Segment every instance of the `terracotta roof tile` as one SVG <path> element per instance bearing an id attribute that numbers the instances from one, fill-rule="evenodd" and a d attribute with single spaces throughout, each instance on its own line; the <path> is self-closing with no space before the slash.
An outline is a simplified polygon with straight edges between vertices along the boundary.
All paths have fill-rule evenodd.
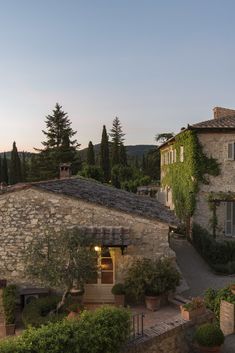
<path id="1" fill-rule="evenodd" d="M 229 116 L 225 117 L 213 119 L 212 119 L 194 124 L 193 125 L 189 125 L 189 128 L 202 129 L 206 129 L 210 128 L 215 129 L 235 129 L 235 116 Z"/>

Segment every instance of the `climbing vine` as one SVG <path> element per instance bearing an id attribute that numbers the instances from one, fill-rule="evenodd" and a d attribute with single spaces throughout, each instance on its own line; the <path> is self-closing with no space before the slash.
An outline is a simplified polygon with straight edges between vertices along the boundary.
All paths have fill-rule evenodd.
<path id="1" fill-rule="evenodd" d="M 196 196 L 199 189 L 199 183 L 209 184 L 209 180 L 208 175 L 218 176 L 220 172 L 219 164 L 214 158 L 206 156 L 203 152 L 202 147 L 195 132 L 196 131 L 188 130 L 175 137 L 175 142 L 173 147 L 176 151 L 176 160 L 174 163 L 162 166 L 164 175 L 162 182 L 162 186 L 169 186 L 172 191 L 172 196 L 175 208 L 175 212 L 180 219 L 185 222 L 192 216 L 195 210 L 196 202 Z M 184 158 L 182 162 L 180 160 L 180 149 L 183 145 Z"/>

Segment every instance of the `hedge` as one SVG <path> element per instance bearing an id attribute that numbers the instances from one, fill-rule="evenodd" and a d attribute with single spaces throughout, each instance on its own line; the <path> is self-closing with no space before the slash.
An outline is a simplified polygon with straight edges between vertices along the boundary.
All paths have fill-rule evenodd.
<path id="1" fill-rule="evenodd" d="M 65 320 L 55 323 L 50 323 L 37 329 L 35 328 L 30 328 L 24 331 L 22 335 L 16 338 L 2 341 L 0 344 L 0 353 L 76 353 L 118 353 L 123 345 L 127 342 L 130 328 L 130 312 L 126 309 L 104 306 L 94 312 L 84 311 L 78 320 Z"/>
<path id="2" fill-rule="evenodd" d="M 192 238 L 193 244 L 197 250 L 201 255 L 215 271 L 220 273 L 229 274 L 235 273 L 235 242 L 227 240 L 223 241 L 216 241 L 210 233 L 206 230 L 200 226 L 194 223 L 193 227 Z"/>

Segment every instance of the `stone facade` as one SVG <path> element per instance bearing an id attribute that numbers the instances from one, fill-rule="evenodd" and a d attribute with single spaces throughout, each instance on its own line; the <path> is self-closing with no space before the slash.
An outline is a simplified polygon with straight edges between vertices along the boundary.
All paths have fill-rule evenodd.
<path id="1" fill-rule="evenodd" d="M 60 231 L 61 227 L 82 226 L 121 226 L 130 228 L 129 235 L 131 244 L 127 248 L 123 256 L 119 248 L 115 248 L 115 268 L 116 266 L 115 282 L 121 282 L 128 264 L 136 257 L 141 256 L 155 258 L 163 256 L 174 257 L 174 252 L 169 248 L 168 239 L 169 226 L 165 223 L 160 221 L 130 214 L 120 211 L 71 197 L 41 190 L 35 187 L 29 187 L 29 188 L 12 192 L 8 192 L 0 195 L 0 270 L 1 278 L 7 278 L 9 281 L 24 285 L 28 283 L 24 273 L 25 259 L 28 247 L 35 238 L 39 237 L 45 230 L 45 228 L 51 228 L 56 232 Z"/>
<path id="2" fill-rule="evenodd" d="M 226 193 L 229 192 L 235 192 L 235 160 L 228 160 L 228 143 L 235 143 L 235 133 L 224 133 L 208 132 L 206 133 L 199 133 L 197 134 L 199 141 L 203 147 L 203 151 L 208 157 L 212 157 L 216 159 L 220 165 L 220 173 L 217 177 L 212 176 L 208 176 L 209 184 L 201 184 L 199 192 L 197 196 L 197 203 L 195 212 L 193 218 L 193 222 L 197 223 L 206 229 L 211 232 L 211 228 L 209 222 L 212 216 L 212 212 L 209 208 L 207 198 L 210 191 L 215 193 L 222 192 Z M 221 202 L 216 212 L 217 213 L 218 223 L 217 234 L 221 236 L 225 235 L 226 202 Z"/>

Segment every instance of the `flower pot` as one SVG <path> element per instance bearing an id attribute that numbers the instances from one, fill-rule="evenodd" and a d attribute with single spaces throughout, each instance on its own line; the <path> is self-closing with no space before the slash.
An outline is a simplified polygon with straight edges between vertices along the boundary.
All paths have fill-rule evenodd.
<path id="1" fill-rule="evenodd" d="M 0 325 L 0 337 L 2 337 L 2 338 L 7 336 L 11 336 L 15 334 L 15 324 L 9 324 L 7 325 Z"/>
<path id="2" fill-rule="evenodd" d="M 77 318 L 75 319 L 79 318 L 79 312 L 70 311 L 68 315 L 67 314 L 67 319 L 70 320 Z"/>
<path id="3" fill-rule="evenodd" d="M 117 295 L 118 294 L 114 295 L 115 305 L 118 306 L 124 306 L 125 304 L 125 294 L 119 294 Z"/>
<path id="4" fill-rule="evenodd" d="M 145 296 L 145 301 L 146 307 L 148 310 L 155 311 L 159 309 L 160 308 L 161 298 L 160 296 Z"/>
<path id="5" fill-rule="evenodd" d="M 204 347 L 200 346 L 199 348 L 201 353 L 220 353 L 221 349 L 220 350 L 221 346 L 209 347 Z"/>
<path id="6" fill-rule="evenodd" d="M 183 319 L 188 321 L 193 319 L 204 314 L 206 310 L 205 306 L 204 306 L 191 310 L 186 309 L 183 305 L 180 306 L 181 314 L 181 315 Z"/>
<path id="7" fill-rule="evenodd" d="M 234 284 L 230 286 L 230 289 L 233 295 L 234 294 L 235 296 L 235 284 Z"/>

